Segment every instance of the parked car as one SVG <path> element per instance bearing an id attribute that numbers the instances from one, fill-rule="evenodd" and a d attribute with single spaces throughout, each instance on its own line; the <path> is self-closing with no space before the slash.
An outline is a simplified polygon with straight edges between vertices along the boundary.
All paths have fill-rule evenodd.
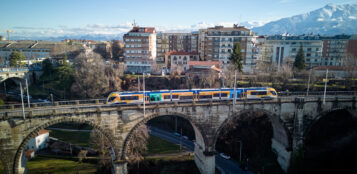
<path id="1" fill-rule="evenodd" d="M 223 153 L 220 153 L 220 156 L 223 158 L 228 160 L 229 158 L 230 160 L 230 156 L 227 155 Z"/>
<path id="2" fill-rule="evenodd" d="M 184 139 L 188 140 L 189 138 L 187 136 L 183 136 Z"/>
<path id="3" fill-rule="evenodd" d="M 181 135 L 179 133 L 175 132 L 173 133 L 174 135 L 179 137 Z"/>

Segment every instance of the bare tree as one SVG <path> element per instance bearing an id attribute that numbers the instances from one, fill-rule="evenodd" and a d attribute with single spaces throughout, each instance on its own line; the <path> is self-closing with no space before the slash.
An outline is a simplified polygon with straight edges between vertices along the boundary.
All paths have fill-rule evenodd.
<path id="1" fill-rule="evenodd" d="M 136 162 L 140 161 L 144 159 L 143 154 L 146 152 L 147 148 L 147 141 L 149 137 L 149 130 L 145 124 L 141 124 L 133 133 L 133 137 L 131 137 L 130 141 L 129 139 L 127 153 L 129 162 Z"/>
<path id="2" fill-rule="evenodd" d="M 156 74 L 160 74 L 162 69 L 162 65 L 161 67 L 158 63 L 157 65 L 155 62 L 151 64 L 151 71 Z"/>
<path id="3" fill-rule="evenodd" d="M 223 75 L 225 86 L 231 88 L 234 86 L 234 66 L 232 65 L 227 65 L 226 69 L 223 70 L 224 77 Z"/>
<path id="4" fill-rule="evenodd" d="M 102 57 L 98 54 L 92 52 L 88 53 L 82 53 L 74 59 L 74 67 L 75 71 L 74 76 L 74 82 L 71 88 L 71 92 L 83 98 L 90 98 L 102 96 L 109 91 L 109 79 L 105 72 L 105 66 Z"/>
<path id="5" fill-rule="evenodd" d="M 345 73 L 345 84 L 346 88 L 350 88 L 349 89 L 353 88 L 353 79 L 356 78 L 357 78 L 357 57 L 356 57 L 351 54 L 347 54 L 343 59 L 343 65 Z"/>
<path id="6" fill-rule="evenodd" d="M 93 148 L 97 150 L 98 154 L 98 164 L 100 168 L 104 168 L 109 169 L 111 165 L 111 161 L 110 150 L 111 146 L 108 140 L 107 139 L 101 132 L 94 129 L 91 133 L 90 136 L 90 142 Z"/>
<path id="7" fill-rule="evenodd" d="M 345 72 L 345 77 L 348 78 L 353 78 L 357 76 L 357 57 L 355 57 L 351 54 L 347 54 L 343 59 L 343 65 Z"/>
<path id="8" fill-rule="evenodd" d="M 83 159 L 87 159 L 87 156 L 86 156 L 88 152 L 87 150 L 80 150 L 80 152 L 78 154 L 78 159 L 81 164 L 83 160 Z"/>

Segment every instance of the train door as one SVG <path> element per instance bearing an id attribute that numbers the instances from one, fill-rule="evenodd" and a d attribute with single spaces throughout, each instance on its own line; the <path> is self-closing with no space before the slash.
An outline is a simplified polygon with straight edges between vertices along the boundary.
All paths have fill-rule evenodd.
<path id="1" fill-rule="evenodd" d="M 161 94 L 150 94 L 149 99 L 150 102 L 154 102 L 161 101 Z"/>

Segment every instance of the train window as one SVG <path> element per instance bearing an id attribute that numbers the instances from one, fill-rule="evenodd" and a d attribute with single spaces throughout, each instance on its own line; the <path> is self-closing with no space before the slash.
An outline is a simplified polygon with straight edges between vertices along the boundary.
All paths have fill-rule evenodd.
<path id="1" fill-rule="evenodd" d="M 276 94 L 276 92 L 272 91 L 271 92 L 270 90 L 271 94 L 275 96 Z"/>
<path id="2" fill-rule="evenodd" d="M 220 97 L 220 94 L 219 93 L 215 93 L 214 95 L 213 93 L 213 97 Z"/>
<path id="3" fill-rule="evenodd" d="M 212 95 L 200 95 L 199 98 L 202 99 L 211 99 L 212 97 Z"/>
<path id="4" fill-rule="evenodd" d="M 164 99 L 170 99 L 170 95 L 166 95 L 165 94 Z"/>
<path id="5" fill-rule="evenodd" d="M 180 97 L 177 95 L 172 95 L 172 99 L 178 99 Z"/>
<path id="6" fill-rule="evenodd" d="M 137 100 L 140 98 L 137 96 L 123 96 L 119 98 L 122 100 Z"/>
<path id="7" fill-rule="evenodd" d="M 108 101 L 109 102 L 111 102 L 115 100 L 117 98 L 115 97 L 110 97 Z"/>
<path id="8" fill-rule="evenodd" d="M 255 91 L 251 92 L 251 95 L 265 95 L 268 93 L 265 91 Z"/>
<path id="9" fill-rule="evenodd" d="M 180 96 L 180 100 L 192 100 L 193 98 L 193 96 Z"/>
<path id="10" fill-rule="evenodd" d="M 226 93 L 221 93 L 221 97 L 227 97 L 229 95 Z"/>

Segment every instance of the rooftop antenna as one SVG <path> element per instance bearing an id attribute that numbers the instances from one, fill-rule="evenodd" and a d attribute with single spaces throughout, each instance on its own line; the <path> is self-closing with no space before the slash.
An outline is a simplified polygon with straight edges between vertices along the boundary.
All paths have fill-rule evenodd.
<path id="1" fill-rule="evenodd" d="M 136 27 L 136 23 L 134 18 L 134 21 L 132 25 L 134 26 L 132 27 Z"/>

